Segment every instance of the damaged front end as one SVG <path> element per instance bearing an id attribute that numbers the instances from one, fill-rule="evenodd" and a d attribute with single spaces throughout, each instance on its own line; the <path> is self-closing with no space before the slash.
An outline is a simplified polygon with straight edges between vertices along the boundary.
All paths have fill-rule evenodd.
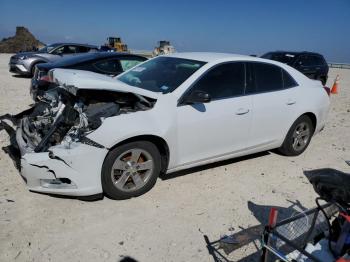
<path id="1" fill-rule="evenodd" d="M 125 93 L 106 90 L 90 90 L 80 89 L 73 92 L 72 87 L 66 88 L 57 87 L 47 92 L 39 102 L 37 102 L 31 114 L 24 116 L 19 122 L 19 127 L 17 130 L 16 138 L 22 154 L 28 152 L 42 152 L 55 145 L 62 144 L 68 149 L 72 142 L 79 142 L 104 148 L 103 146 L 96 143 L 87 138 L 86 135 L 97 129 L 103 123 L 104 119 L 122 114 L 140 111 L 147 110 L 153 107 L 154 101 L 148 100 L 131 93 Z"/>
<path id="2" fill-rule="evenodd" d="M 100 178 L 102 164 L 108 151 L 104 146 L 88 138 L 87 135 L 101 126 L 106 118 L 113 117 L 123 114 L 152 109 L 156 99 L 147 98 L 133 93 L 108 90 L 80 89 L 73 86 L 61 85 L 48 91 L 32 108 L 16 116 L 7 117 L 17 126 L 14 136 L 21 155 L 21 172 L 30 190 L 38 192 L 57 194 L 84 196 L 102 193 Z"/>

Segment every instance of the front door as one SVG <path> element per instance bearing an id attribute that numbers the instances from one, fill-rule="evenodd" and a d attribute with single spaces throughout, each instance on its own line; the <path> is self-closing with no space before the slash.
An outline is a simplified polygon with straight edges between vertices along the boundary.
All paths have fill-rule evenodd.
<path id="1" fill-rule="evenodd" d="M 209 70 L 188 90 L 187 95 L 196 90 L 207 92 L 211 97 L 210 103 L 186 104 L 180 103 L 177 109 L 177 125 L 178 157 L 180 165 L 193 163 L 207 160 L 211 158 L 222 156 L 242 150 L 246 147 L 250 132 L 252 103 L 250 96 L 244 96 L 245 82 L 245 64 L 241 62 L 233 62 L 219 65 Z"/>

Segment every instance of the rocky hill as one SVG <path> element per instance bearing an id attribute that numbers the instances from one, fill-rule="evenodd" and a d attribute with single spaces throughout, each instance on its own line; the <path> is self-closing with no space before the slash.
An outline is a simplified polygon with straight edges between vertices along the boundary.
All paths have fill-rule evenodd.
<path id="1" fill-rule="evenodd" d="M 32 33 L 30 33 L 28 29 L 24 27 L 16 27 L 16 32 L 15 36 L 7 38 L 2 39 L 2 41 L 0 41 L 0 53 L 16 53 L 22 51 L 31 51 L 41 47 L 45 45 L 38 40 L 37 40 Z"/>

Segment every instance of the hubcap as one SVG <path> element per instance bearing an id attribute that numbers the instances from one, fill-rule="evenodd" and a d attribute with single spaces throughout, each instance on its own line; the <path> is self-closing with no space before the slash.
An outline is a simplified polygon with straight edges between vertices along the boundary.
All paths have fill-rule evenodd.
<path id="1" fill-rule="evenodd" d="M 310 129 L 307 123 L 303 122 L 302 121 L 295 129 L 293 135 L 293 143 L 292 145 L 294 150 L 299 151 L 303 150 L 306 146 L 307 145 L 310 138 Z"/>
<path id="2" fill-rule="evenodd" d="M 112 167 L 111 174 L 112 181 L 115 187 L 122 191 L 126 191 L 128 192 L 137 190 L 143 187 L 147 182 L 151 175 L 153 171 L 154 166 L 154 162 L 152 156 L 146 151 L 142 149 L 131 149 L 121 154 L 115 161 Z"/>

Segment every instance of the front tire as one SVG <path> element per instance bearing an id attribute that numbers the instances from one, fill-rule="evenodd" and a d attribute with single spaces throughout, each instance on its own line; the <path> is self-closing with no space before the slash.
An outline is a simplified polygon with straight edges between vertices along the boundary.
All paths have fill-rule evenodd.
<path id="1" fill-rule="evenodd" d="M 296 156 L 301 154 L 305 151 L 309 144 L 314 133 L 315 128 L 310 118 L 306 115 L 303 115 L 297 119 L 293 124 L 289 130 L 283 144 L 279 149 L 281 153 L 287 156 Z"/>
<path id="2" fill-rule="evenodd" d="M 33 77 L 35 73 L 36 65 L 41 64 L 39 63 L 44 63 L 42 62 L 36 62 L 31 66 L 30 73 L 30 77 Z"/>
<path id="3" fill-rule="evenodd" d="M 139 196 L 150 190 L 155 184 L 161 169 L 161 156 L 158 149 L 153 143 L 146 141 L 137 141 L 124 144 L 117 147 L 110 151 L 105 160 L 102 169 L 102 186 L 104 193 L 113 199 L 126 199 Z"/>

